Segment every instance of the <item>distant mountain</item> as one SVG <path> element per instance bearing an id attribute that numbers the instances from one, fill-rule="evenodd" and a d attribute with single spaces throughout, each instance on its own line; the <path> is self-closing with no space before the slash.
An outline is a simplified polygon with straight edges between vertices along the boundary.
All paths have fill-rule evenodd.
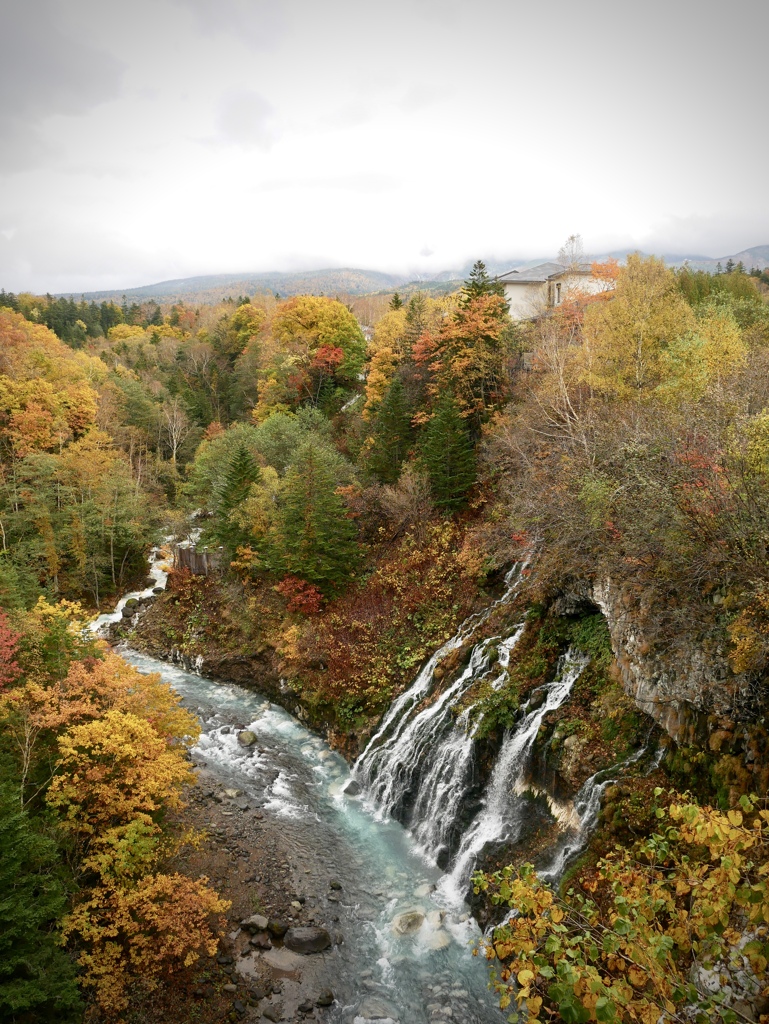
<path id="1" fill-rule="evenodd" d="M 686 264 L 693 270 L 702 270 L 714 273 L 720 263 L 723 270 L 731 259 L 735 265 L 742 262 L 747 272 L 754 268 L 761 270 L 769 268 L 769 245 L 762 245 L 753 247 L 731 255 L 715 258 L 699 254 L 663 253 L 659 254 L 669 266 L 679 267 Z M 639 250 L 623 249 L 593 257 L 598 260 L 604 260 L 608 258 L 615 258 L 623 262 L 630 253 Z"/>
<path id="2" fill-rule="evenodd" d="M 139 287 L 120 290 L 85 292 L 86 301 L 121 301 L 124 295 L 129 302 L 146 302 L 152 300 L 164 303 L 183 302 L 211 303 L 242 295 L 275 294 L 286 297 L 298 294 L 346 294 L 359 295 L 396 289 L 410 279 L 405 276 L 357 269 L 342 268 L 297 272 L 268 272 L 264 273 L 207 275 L 166 281 Z"/>
<path id="3" fill-rule="evenodd" d="M 146 302 L 152 300 L 163 303 L 184 302 L 191 304 L 216 303 L 230 297 L 278 294 L 281 298 L 299 294 L 334 295 L 359 295 L 397 291 L 407 296 L 419 290 L 434 293 L 443 293 L 456 290 L 469 275 L 474 261 L 470 261 L 461 267 L 425 275 L 402 275 L 350 268 L 340 268 L 295 272 L 276 272 L 208 275 L 166 281 L 135 288 L 84 293 L 86 300 L 121 302 L 124 295 L 129 302 Z M 715 271 L 719 262 L 723 269 L 730 258 L 735 264 L 742 262 L 745 268 L 769 269 L 769 245 L 761 245 L 727 256 L 716 258 L 695 254 L 666 253 L 660 254 L 669 266 L 681 266 L 685 263 L 693 269 Z M 507 260 L 491 257 L 484 261 L 490 276 L 496 276 L 517 268 L 528 267 L 551 260 L 553 256 L 524 260 L 517 257 Z M 594 260 L 619 259 L 622 263 L 633 249 L 622 249 L 590 256 Z"/>

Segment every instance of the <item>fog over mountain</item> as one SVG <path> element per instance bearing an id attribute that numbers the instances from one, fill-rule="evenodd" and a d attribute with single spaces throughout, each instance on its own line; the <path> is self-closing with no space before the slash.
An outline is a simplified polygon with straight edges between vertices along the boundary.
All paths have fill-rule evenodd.
<path id="1" fill-rule="evenodd" d="M 180 301 L 197 302 L 216 302 L 228 297 L 251 296 L 268 293 L 284 297 L 296 294 L 359 295 L 397 290 L 411 291 L 421 288 L 432 291 L 450 290 L 468 275 L 473 261 L 460 267 L 442 271 L 433 275 L 418 276 L 349 268 L 320 269 L 307 271 L 240 274 L 201 275 L 153 283 L 133 288 L 91 291 L 84 293 L 86 299 L 96 301 L 128 299 L 137 302 L 153 300 L 167 303 Z M 758 246 L 718 259 L 696 254 L 660 254 L 668 264 L 715 271 L 719 263 L 724 267 L 730 258 L 735 264 L 742 262 L 746 270 L 769 268 L 769 246 Z M 555 257 L 528 260 L 499 260 L 493 257 L 486 261 L 487 271 L 493 275 L 503 273 L 518 266 L 532 265 Z M 597 260 L 616 258 L 622 261 L 631 250 L 619 250 L 590 256 Z M 80 293 L 63 293 L 78 298 Z"/>

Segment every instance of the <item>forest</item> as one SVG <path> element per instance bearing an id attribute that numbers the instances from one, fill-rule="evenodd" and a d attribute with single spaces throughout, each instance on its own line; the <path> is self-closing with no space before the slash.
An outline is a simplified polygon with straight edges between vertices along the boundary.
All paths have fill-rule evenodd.
<path id="1" fill-rule="evenodd" d="M 520 911 L 479 950 L 496 966 L 501 1005 L 537 1017 L 575 1022 L 685 1020 L 688 1006 L 728 1022 L 753 1018 L 716 995 L 708 1002 L 692 985 L 692 965 L 728 958 L 738 944 L 763 995 L 767 994 L 769 838 L 766 671 L 769 664 L 769 281 L 738 266 L 717 274 L 670 268 L 652 256 L 592 265 L 601 289 L 570 292 L 560 305 L 531 321 L 512 322 L 502 290 L 480 261 L 458 291 L 448 294 L 229 298 L 215 305 L 90 303 L 0 292 L 0 921 L 0 1021 L 124 1020 L 134 985 L 168 985 L 216 947 L 216 920 L 228 907 L 205 879 L 188 878 L 173 867 L 180 848 L 204 841 L 179 824 L 198 724 L 157 677 L 139 675 L 85 628 L 88 619 L 146 578 L 148 550 L 163 538 L 194 539 L 220 566 L 212 577 L 172 571 L 166 597 L 180 650 L 196 653 L 204 643 L 233 654 L 266 649 L 319 727 L 349 756 L 434 650 L 469 613 L 487 604 L 509 565 L 526 560 L 527 657 L 499 692 L 482 694 L 486 728 L 502 730 L 555 661 L 556 604 L 563 593 L 610 580 L 642 624 L 650 655 L 682 662 L 701 650 L 721 667 L 697 698 L 710 712 L 705 738 L 679 738 L 645 799 L 617 813 L 631 824 L 610 842 L 602 836 L 557 892 L 524 865 L 476 874 L 476 896 Z M 597 660 L 594 687 L 618 685 L 622 668 L 594 609 L 568 629 Z"/>

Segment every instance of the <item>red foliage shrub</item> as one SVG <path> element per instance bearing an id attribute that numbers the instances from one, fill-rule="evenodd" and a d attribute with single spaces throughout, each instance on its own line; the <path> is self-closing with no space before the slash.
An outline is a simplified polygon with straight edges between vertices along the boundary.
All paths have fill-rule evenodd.
<path id="1" fill-rule="evenodd" d="M 15 658 L 18 648 L 18 643 L 20 639 L 20 634 L 11 629 L 6 613 L 0 609 L 0 689 L 15 682 L 21 674 L 21 669 Z"/>
<path id="2" fill-rule="evenodd" d="M 323 600 L 323 596 L 320 590 L 312 584 L 295 576 L 288 575 L 274 588 L 288 600 L 288 612 L 298 612 L 307 616 L 319 613 Z"/>

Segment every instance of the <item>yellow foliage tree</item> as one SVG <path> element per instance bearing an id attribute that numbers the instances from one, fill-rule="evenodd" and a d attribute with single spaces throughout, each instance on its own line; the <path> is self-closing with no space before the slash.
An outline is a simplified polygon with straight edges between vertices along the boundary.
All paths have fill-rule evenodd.
<path id="1" fill-rule="evenodd" d="M 597 392 L 618 399 L 647 396 L 667 378 L 666 349 L 675 340 L 694 332 L 696 328 L 695 314 L 678 290 L 673 272 L 665 267 L 664 262 L 654 257 L 644 258 L 637 254 L 628 257 L 627 266 L 619 273 L 613 300 L 591 304 L 584 313 L 583 344 L 579 356 L 581 379 Z"/>
<path id="2" fill-rule="evenodd" d="M 150 723 L 132 713 L 112 709 L 101 717 L 70 728 L 59 737 L 57 773 L 48 790 L 46 801 L 61 814 L 63 827 L 78 837 L 86 846 L 91 838 L 101 836 L 111 828 L 127 824 L 138 819 L 148 821 L 164 807 L 179 807 L 182 787 L 194 782 L 194 771 L 178 750 L 160 737 Z"/>
<path id="3" fill-rule="evenodd" d="M 211 926 L 211 917 L 226 912 L 230 905 L 206 885 L 207 879 L 193 880 L 179 874 L 154 874 L 146 876 L 133 886 L 104 885 L 99 887 L 66 918 L 63 929 L 64 939 L 76 941 L 81 950 L 78 960 L 83 971 L 82 983 L 93 990 L 99 1007 L 109 1020 L 120 1020 L 128 1004 L 130 987 L 136 984 L 151 992 L 161 979 L 195 963 L 201 954 L 214 955 L 218 944 Z"/>

